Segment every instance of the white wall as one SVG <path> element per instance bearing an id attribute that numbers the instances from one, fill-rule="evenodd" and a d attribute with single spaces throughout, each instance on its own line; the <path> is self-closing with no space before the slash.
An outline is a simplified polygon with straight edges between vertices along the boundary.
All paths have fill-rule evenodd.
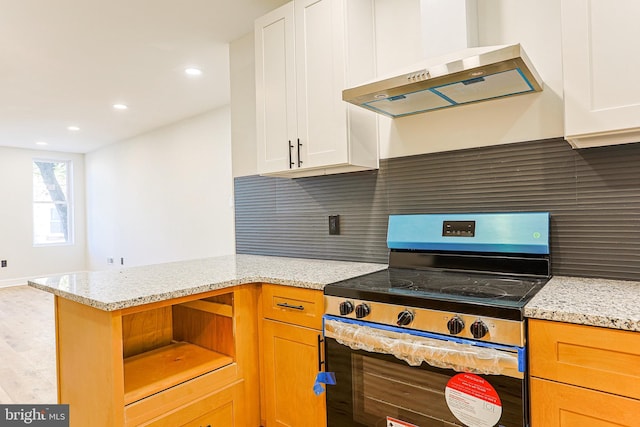
<path id="1" fill-rule="evenodd" d="M 119 267 L 119 261 L 122 256 L 126 267 L 235 253 L 234 222 L 232 202 L 233 186 L 231 168 L 230 110 L 227 106 L 104 148 L 86 155 L 87 181 L 87 201 L 88 267 L 93 270 Z M 106 261 L 108 256 L 115 258 L 116 264 L 110 267 Z"/>
<path id="2" fill-rule="evenodd" d="M 380 157 L 386 158 L 501 144 L 563 136 L 562 68 L 561 59 L 560 2 L 556 0 L 540 0 L 533 4 L 514 0 L 478 0 L 478 36 L 480 46 L 521 42 L 545 84 L 543 92 L 453 108 L 393 120 L 380 115 Z M 423 55 L 420 0 L 375 0 L 378 74 L 382 75 L 419 61 Z M 255 121 L 255 100 L 245 92 L 234 92 L 233 88 L 254 84 L 253 75 L 249 76 L 247 62 L 253 55 L 253 36 L 240 39 L 230 45 L 231 70 L 242 68 L 245 72 L 238 74 L 231 73 L 234 132 L 234 177 L 258 173 L 255 166 L 255 124 L 250 128 L 251 117 Z M 243 124 L 236 133 L 236 123 Z"/>
<path id="3" fill-rule="evenodd" d="M 256 174 L 257 164 L 255 90 L 255 70 L 254 33 L 250 33 L 230 44 L 230 73 L 232 77 L 230 82 L 231 104 L 232 148 L 233 176 L 242 176 Z"/>
<path id="4" fill-rule="evenodd" d="M 85 269 L 85 210 L 84 185 L 85 181 L 84 156 L 80 154 L 54 153 L 45 151 L 0 147 L 0 193 L 2 197 L 0 213 L 0 259 L 7 260 L 7 268 L 0 268 L 0 286 L 26 284 L 27 279 Z M 71 160 L 73 165 L 74 244 L 68 245 L 33 247 L 32 206 L 33 183 L 32 162 L 34 158 L 58 160 Z"/>

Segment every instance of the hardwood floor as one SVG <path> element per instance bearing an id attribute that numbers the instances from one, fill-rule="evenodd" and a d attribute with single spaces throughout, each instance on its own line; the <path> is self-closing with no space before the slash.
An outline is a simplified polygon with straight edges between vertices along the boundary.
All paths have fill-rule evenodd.
<path id="1" fill-rule="evenodd" d="M 0 404 L 40 404 L 57 403 L 55 351 L 55 336 L 53 295 L 27 286 L 15 286 L 17 287 L 0 288 Z"/>

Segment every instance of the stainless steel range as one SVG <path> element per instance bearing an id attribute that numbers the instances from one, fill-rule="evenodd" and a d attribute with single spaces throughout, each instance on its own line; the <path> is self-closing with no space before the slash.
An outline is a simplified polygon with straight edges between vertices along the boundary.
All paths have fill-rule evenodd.
<path id="1" fill-rule="evenodd" d="M 329 426 L 377 426 L 398 427 L 417 426 L 520 427 L 529 425 L 526 370 L 526 322 L 523 314 L 524 306 L 544 285 L 550 277 L 549 236 L 549 213 L 448 214 L 394 215 L 389 217 L 387 244 L 390 250 L 389 269 L 325 286 L 325 326 L 327 371 L 335 372 L 336 385 L 327 387 L 327 416 Z"/>

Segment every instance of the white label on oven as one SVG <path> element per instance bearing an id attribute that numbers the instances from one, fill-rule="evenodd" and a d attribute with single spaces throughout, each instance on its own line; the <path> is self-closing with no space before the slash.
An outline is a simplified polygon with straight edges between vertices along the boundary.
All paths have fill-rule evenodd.
<path id="1" fill-rule="evenodd" d="M 500 399 L 496 391 L 490 383 L 481 377 L 477 375 L 469 373 L 460 373 L 452 377 L 448 382 L 445 389 L 445 398 L 448 406 L 455 417 L 467 427 L 494 427 L 498 422 L 502 413 L 502 407 Z"/>
<path id="2" fill-rule="evenodd" d="M 386 427 L 419 427 L 415 425 L 404 421 L 403 421 L 387 416 L 386 421 L 387 419 L 387 422 Z"/>

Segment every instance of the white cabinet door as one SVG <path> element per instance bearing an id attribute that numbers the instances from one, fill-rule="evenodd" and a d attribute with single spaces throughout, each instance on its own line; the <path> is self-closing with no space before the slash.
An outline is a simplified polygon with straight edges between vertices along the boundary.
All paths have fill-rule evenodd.
<path id="1" fill-rule="evenodd" d="M 374 31 L 373 0 L 295 0 L 256 20 L 255 24 L 258 173 L 294 177 L 374 169 L 378 167 L 378 147 L 377 118 L 375 114 L 346 104 L 342 99 L 342 90 L 349 84 L 360 83 L 375 77 Z"/>
<path id="2" fill-rule="evenodd" d="M 297 137 L 295 74 L 295 56 L 294 3 L 288 3 L 255 21 L 256 83 L 257 148 L 258 152 L 257 165 L 259 173 L 267 173 L 287 170 L 293 167 L 294 151 L 291 147 Z"/>
<path id="3" fill-rule="evenodd" d="M 637 70 L 640 66 L 640 26 L 637 21 L 640 16 L 640 1 L 634 0 L 562 0 L 562 25 L 565 119 L 565 134 L 568 141 L 576 148 L 640 141 L 640 86 L 637 79 Z"/>
<path id="4" fill-rule="evenodd" d="M 296 41 L 297 112 L 302 168 L 315 168 L 327 165 L 348 164 L 348 153 L 346 105 L 341 97 L 342 91 L 345 87 L 345 16 L 342 0 L 295 0 Z"/>

